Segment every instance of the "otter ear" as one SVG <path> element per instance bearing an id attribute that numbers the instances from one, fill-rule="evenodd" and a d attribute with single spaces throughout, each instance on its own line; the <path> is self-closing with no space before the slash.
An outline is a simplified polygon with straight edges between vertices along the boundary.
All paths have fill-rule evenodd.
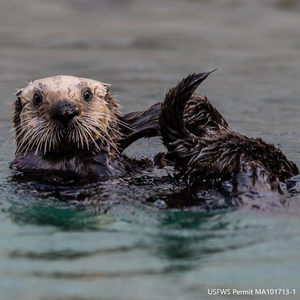
<path id="1" fill-rule="evenodd" d="M 110 86 L 110 84 L 102 83 L 102 84 L 108 94 L 111 84 Z"/>
<path id="2" fill-rule="evenodd" d="M 20 125 L 21 120 L 20 119 L 20 114 L 22 110 L 23 107 L 22 104 L 20 97 L 18 97 L 16 101 L 11 104 L 14 106 L 14 111 L 12 121 L 14 129 L 15 128 L 19 128 L 18 130 L 20 130 L 19 125 Z"/>
<path id="3" fill-rule="evenodd" d="M 17 94 L 16 92 L 17 99 L 12 103 L 13 107 L 14 105 L 15 111 L 16 112 L 20 113 L 23 107 L 22 104 L 21 98 L 19 96 L 21 95 L 22 91 L 23 90 L 18 90 Z"/>
<path id="4" fill-rule="evenodd" d="M 11 104 L 14 106 L 13 123 L 16 127 L 16 124 L 18 124 L 20 120 L 20 117 L 19 117 L 23 107 L 21 101 L 22 100 L 18 97 L 16 101 Z"/>

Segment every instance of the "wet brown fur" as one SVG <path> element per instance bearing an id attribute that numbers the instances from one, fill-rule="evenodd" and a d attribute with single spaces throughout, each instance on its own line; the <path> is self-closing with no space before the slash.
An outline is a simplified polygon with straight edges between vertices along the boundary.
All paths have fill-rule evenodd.
<path id="1" fill-rule="evenodd" d="M 210 73 L 192 74 L 181 81 L 166 94 L 159 118 L 160 129 L 163 141 L 168 150 L 167 157 L 172 157 L 178 170 L 190 182 L 208 180 L 217 181 L 232 180 L 235 191 L 254 190 L 273 190 L 280 191 L 280 181 L 284 182 L 293 176 L 299 174 L 297 166 L 286 158 L 284 154 L 272 144 L 268 144 L 259 138 L 249 138 L 232 130 L 224 119 L 205 97 L 194 93 L 198 86 Z"/>

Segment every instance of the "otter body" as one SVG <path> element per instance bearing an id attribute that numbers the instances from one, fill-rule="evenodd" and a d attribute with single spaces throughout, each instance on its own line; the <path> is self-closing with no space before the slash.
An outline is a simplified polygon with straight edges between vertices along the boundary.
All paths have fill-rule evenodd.
<path id="1" fill-rule="evenodd" d="M 191 74 L 181 81 L 167 93 L 163 103 L 158 103 L 146 110 L 120 115 L 119 106 L 109 90 L 109 85 L 94 80 L 69 76 L 57 76 L 36 80 L 17 92 L 17 99 L 14 103 L 13 125 L 16 132 L 15 138 L 16 146 L 15 158 L 9 167 L 21 171 L 39 171 L 70 173 L 80 178 L 104 179 L 123 176 L 139 170 L 152 169 L 158 166 L 174 165 L 178 173 L 176 178 L 183 179 L 190 185 L 206 182 L 217 183 L 228 181 L 231 185 L 230 193 L 237 193 L 247 191 L 275 191 L 282 192 L 280 182 L 285 182 L 293 176 L 299 174 L 297 166 L 286 158 L 284 154 L 273 145 L 266 143 L 259 138 L 250 138 L 233 131 L 222 116 L 211 104 L 208 99 L 194 92 L 198 86 L 211 73 Z M 153 162 L 148 158 L 132 159 L 122 154 L 123 150 L 140 137 L 149 137 L 161 135 L 163 143 L 169 151 L 165 154 L 158 154 Z"/>

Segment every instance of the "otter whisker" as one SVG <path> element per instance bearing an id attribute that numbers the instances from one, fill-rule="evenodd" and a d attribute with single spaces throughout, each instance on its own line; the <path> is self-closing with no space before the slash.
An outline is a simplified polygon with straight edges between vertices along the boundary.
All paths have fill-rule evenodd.
<path id="1" fill-rule="evenodd" d="M 27 129 L 31 128 L 31 124 L 30 126 L 29 122 L 23 122 L 25 123 L 21 125 L 21 124 L 15 127 L 15 130 L 19 131 L 17 130 L 21 129 L 21 130 L 20 134 L 23 130 L 23 132 L 27 130 L 25 129 Z"/>
<path id="2" fill-rule="evenodd" d="M 39 150 L 39 146 L 44 142 L 44 153 L 45 155 L 49 146 L 49 152 L 51 149 L 51 145 L 53 144 L 54 146 L 56 142 L 57 144 L 56 137 L 56 131 L 54 131 L 52 127 L 50 125 L 46 130 L 43 137 L 40 141 L 37 147 L 38 147 Z M 42 147 L 41 148 L 42 150 Z"/>
<path id="3" fill-rule="evenodd" d="M 78 128 L 74 128 L 74 140 L 72 141 L 77 142 L 77 147 L 80 148 L 80 144 L 82 148 L 83 146 L 83 139 L 82 137 L 80 129 L 79 131 Z"/>
<path id="4" fill-rule="evenodd" d="M 53 131 L 54 138 L 50 138 L 50 142 L 52 142 L 53 146 L 52 148 L 55 149 L 57 145 L 61 142 L 61 137 L 63 136 L 63 132 L 57 130 L 57 127 L 55 131 Z"/>
<path id="5" fill-rule="evenodd" d="M 119 140 L 120 138 L 120 136 L 119 131 L 115 130 L 117 129 L 111 128 L 109 130 L 109 136 L 113 135 L 115 139 Z"/>
<path id="6" fill-rule="evenodd" d="M 37 145 L 37 151 L 39 148 L 39 146 L 41 142 L 44 138 L 44 122 L 39 122 L 35 128 L 36 129 L 32 132 L 35 133 L 31 135 L 31 140 L 28 144 L 27 150 L 28 150 L 35 145 Z M 42 137 L 41 134 L 41 133 L 43 133 Z M 38 138 L 40 138 L 39 140 L 38 142 Z"/>
<path id="7" fill-rule="evenodd" d="M 45 139 L 45 137 L 43 137 L 43 139 L 42 137 L 38 143 L 37 142 L 36 148 L 35 155 L 37 154 L 39 150 L 42 150 L 43 145 L 42 145 Z M 44 144 L 44 153 L 45 155 L 45 150 L 47 143 L 47 138 L 46 141 Z"/>
<path id="8" fill-rule="evenodd" d="M 130 130 L 132 130 L 134 129 L 123 121 L 119 119 L 112 116 L 111 115 L 111 119 L 117 123 Z"/>
<path id="9" fill-rule="evenodd" d="M 68 142 L 75 141 L 76 139 L 76 128 L 72 126 L 68 132 L 67 139 L 68 137 Z"/>
<path id="10" fill-rule="evenodd" d="M 25 132 L 23 136 L 21 136 L 20 144 L 17 147 L 16 152 L 22 152 L 31 145 L 33 141 L 32 142 L 31 138 L 36 132 L 36 128 L 31 131 L 29 131 Z M 28 149 L 24 152 L 26 153 L 26 152 Z"/>
<path id="11" fill-rule="evenodd" d="M 45 140 L 49 134 L 45 130 L 45 128 L 49 127 L 49 124 L 45 121 L 44 120 L 37 122 L 35 122 L 36 126 L 33 127 L 30 122 L 33 120 L 27 120 L 23 122 L 23 127 L 19 135 L 20 139 L 19 144 L 16 150 L 16 152 L 24 152 L 25 155 L 27 151 L 37 145 L 37 149 L 36 154 L 39 149 L 40 149 L 42 144 Z"/>
<path id="12" fill-rule="evenodd" d="M 56 139 L 56 143 L 57 145 L 59 141 L 59 144 L 61 142 L 61 138 L 62 138 L 64 133 L 63 132 L 63 131 L 57 129 L 59 128 L 55 127 L 55 133 Z"/>
<path id="13" fill-rule="evenodd" d="M 70 124 L 70 126 L 68 127 L 66 132 L 65 132 L 68 142 L 72 142 L 77 143 L 77 148 L 80 148 L 80 144 L 83 149 L 84 141 L 83 143 L 83 138 L 80 132 L 80 130 L 78 130 L 78 127 L 80 127 L 80 124 L 77 119 L 76 122 L 74 124 Z"/>
<path id="14" fill-rule="evenodd" d="M 85 140 L 85 144 L 87 148 L 88 150 L 89 148 L 89 143 L 88 138 L 86 133 L 89 133 L 87 132 L 86 131 L 84 127 L 82 131 L 81 129 L 80 132 L 83 138 L 82 140 Z M 84 142 L 82 142 L 82 150 L 84 147 Z"/>
<path id="15" fill-rule="evenodd" d="M 92 130 L 95 134 L 97 136 L 102 134 L 106 134 L 107 132 L 106 133 L 106 128 L 97 122 L 95 121 L 97 120 L 89 120 L 89 126 L 90 130 Z"/>
<path id="16" fill-rule="evenodd" d="M 31 139 L 27 144 L 27 148 L 26 146 L 25 150 L 26 148 L 25 153 L 36 145 L 37 141 L 37 137 L 39 133 L 39 131 L 37 130 L 35 130 L 33 136 L 32 134 Z"/>
<path id="17" fill-rule="evenodd" d="M 87 136 L 89 136 L 91 141 L 92 142 L 93 142 L 97 149 L 98 147 L 98 146 L 93 136 L 89 130 L 88 129 L 86 125 L 85 127 L 86 123 L 83 119 L 83 121 L 80 125 L 81 131 L 84 136 L 86 141 L 86 145 L 88 148 L 89 150 L 89 145 L 90 141 L 89 143 Z M 91 129 L 90 127 L 89 129 Z"/>
<path id="18" fill-rule="evenodd" d="M 39 139 L 39 142 L 37 139 L 38 131 L 33 138 L 33 142 L 32 145 L 35 145 L 36 144 L 37 149 L 36 149 L 35 153 L 36 155 L 38 151 L 41 147 L 42 149 L 42 143 L 44 139 L 44 136 L 41 136 L 43 137 Z"/>
<path id="19" fill-rule="evenodd" d="M 83 140 L 81 134 L 81 130 L 80 132 L 77 128 L 73 129 L 75 130 L 75 134 L 74 139 L 75 143 L 77 140 L 77 147 L 80 148 L 80 144 L 83 148 Z"/>
<path id="20" fill-rule="evenodd" d="M 110 139 L 109 135 L 101 135 L 100 137 L 99 137 L 102 142 L 104 141 L 109 145 L 117 152 L 118 152 L 118 150 L 116 144 Z M 108 138 L 106 137 L 108 136 Z"/>
<path id="21" fill-rule="evenodd" d="M 84 127 L 84 129 L 90 138 L 92 143 L 94 144 L 97 150 L 100 150 L 99 146 L 96 142 L 96 141 L 91 133 L 92 132 L 87 131 Z"/>
<path id="22" fill-rule="evenodd" d="M 57 134 L 55 126 L 48 126 L 47 131 L 46 129 L 45 135 L 43 140 L 44 144 L 44 156 L 46 153 L 48 148 L 50 152 L 52 148 L 54 149 L 57 142 Z"/>
<path id="23" fill-rule="evenodd" d="M 29 149 L 30 150 L 34 145 L 34 140 L 31 140 L 26 144 L 22 143 L 22 145 L 25 144 L 24 145 L 20 150 L 20 152 L 24 154 L 25 155 Z"/>
<path id="24" fill-rule="evenodd" d="M 10 135 L 8 139 L 7 139 L 3 145 L 4 147 L 14 136 L 14 134 Z M 13 143 L 17 142 L 16 141 L 15 139 Z"/>
<path id="25" fill-rule="evenodd" d="M 115 149 L 116 149 L 115 143 L 113 141 L 109 141 L 109 140 L 105 138 L 104 134 L 107 134 L 107 132 L 105 128 L 99 126 L 99 123 L 92 119 L 89 119 L 87 124 L 87 122 L 82 123 L 83 126 L 82 127 L 81 127 L 89 136 L 92 142 L 95 144 L 96 148 L 100 149 L 99 148 L 98 143 L 97 145 L 95 138 L 94 140 L 93 133 L 102 143 L 105 142 Z M 88 125 L 86 126 L 83 125 Z"/>
<path id="26" fill-rule="evenodd" d="M 78 142 L 77 143 L 79 149 L 80 145 L 83 150 L 84 146 L 84 140 L 85 138 L 82 133 L 82 130 L 78 130 L 80 129 L 76 127 L 76 130 L 75 128 L 77 138 L 76 138 Z"/>

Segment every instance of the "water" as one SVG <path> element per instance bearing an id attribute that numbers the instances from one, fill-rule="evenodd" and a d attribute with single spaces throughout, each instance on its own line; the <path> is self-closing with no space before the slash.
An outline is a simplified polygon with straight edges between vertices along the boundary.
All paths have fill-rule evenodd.
<path id="1" fill-rule="evenodd" d="M 60 74 L 88 77 L 112 84 L 112 88 L 123 107 L 123 113 L 147 108 L 163 98 L 166 91 L 189 73 L 209 71 L 219 67 L 197 90 L 206 95 L 219 110 L 233 129 L 249 136 L 259 136 L 281 148 L 288 158 L 300 165 L 299 102 L 300 38 L 300 4 L 298 0 L 240 1 L 229 0 L 199 1 L 194 0 L 112 1 L 78 0 L 56 1 L 45 0 L 11 1 L 0 0 L 0 85 L 1 89 L 0 134 L 1 151 L 0 158 L 0 290 L 1 300 L 30 299 L 67 300 L 98 299 L 164 300 L 169 299 L 228 299 L 228 296 L 209 296 L 208 289 L 296 289 L 296 295 L 274 296 L 253 295 L 252 299 L 299 299 L 300 256 L 298 250 L 300 246 L 298 196 L 292 199 L 292 208 L 255 211 L 246 209 L 207 213 L 194 209 L 163 209 L 163 200 L 173 192 L 169 185 L 129 185 L 123 182 L 62 191 L 52 190 L 38 190 L 34 184 L 19 183 L 13 180 L 8 165 L 13 158 L 14 145 L 10 135 L 13 93 L 34 79 Z M 126 151 L 131 156 L 150 155 L 164 149 L 159 139 L 138 141 Z"/>

